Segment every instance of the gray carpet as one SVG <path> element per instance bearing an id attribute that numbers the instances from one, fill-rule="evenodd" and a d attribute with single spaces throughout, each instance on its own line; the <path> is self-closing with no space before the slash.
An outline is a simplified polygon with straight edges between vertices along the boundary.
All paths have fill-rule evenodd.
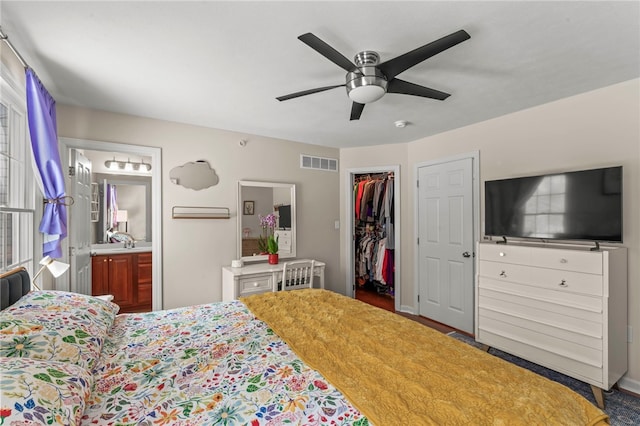
<path id="1" fill-rule="evenodd" d="M 640 425 L 640 398 L 634 396 L 616 389 L 610 391 L 605 393 L 605 411 L 610 417 L 611 425 Z M 570 388 L 595 404 L 595 400 L 590 387 L 588 384 L 522 359 L 491 347 L 489 353 L 555 381 L 560 383 Z M 473 338 L 459 333 L 453 332 L 448 335 L 476 347 L 481 347 Z"/>

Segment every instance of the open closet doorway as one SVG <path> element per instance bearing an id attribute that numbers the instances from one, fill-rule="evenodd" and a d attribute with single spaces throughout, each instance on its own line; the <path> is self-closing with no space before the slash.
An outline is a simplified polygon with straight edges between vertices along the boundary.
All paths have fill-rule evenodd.
<path id="1" fill-rule="evenodd" d="M 61 149 L 61 157 L 63 169 L 73 166 L 69 162 L 72 152 L 97 151 L 122 154 L 133 157 L 138 156 L 150 158 L 151 174 L 150 188 L 151 192 L 150 199 L 151 220 L 150 233 L 145 231 L 146 235 L 150 236 L 151 250 L 151 309 L 155 311 L 163 309 L 162 280 L 162 214 L 161 191 L 161 148 L 116 143 L 92 140 L 76 139 L 61 137 L 59 141 Z M 83 263 L 82 253 L 72 244 L 78 237 L 71 234 L 74 228 L 87 230 L 79 232 L 83 235 L 90 234 L 92 216 L 88 214 L 78 214 L 74 216 L 70 211 L 70 221 L 81 221 L 82 225 L 75 222 L 75 226 L 69 228 L 69 237 L 63 241 L 63 248 L 68 255 L 67 262 L 73 265 Z M 65 274 L 65 280 L 59 279 L 59 289 L 73 290 L 87 293 L 86 284 L 81 284 L 78 276 L 68 277 L 72 274 Z M 71 177 L 67 176 L 67 186 L 71 182 Z M 80 266 L 77 270 L 84 270 Z"/>
<path id="2" fill-rule="evenodd" d="M 347 170 L 346 194 L 349 217 L 347 233 L 352 237 L 348 250 L 347 285 L 346 294 L 377 306 L 394 311 L 400 311 L 400 196 L 399 166 L 370 167 Z"/>

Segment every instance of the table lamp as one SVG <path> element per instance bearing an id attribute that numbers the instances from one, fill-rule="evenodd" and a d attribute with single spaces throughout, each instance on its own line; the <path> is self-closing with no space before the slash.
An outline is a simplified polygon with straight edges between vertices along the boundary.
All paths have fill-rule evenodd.
<path id="1" fill-rule="evenodd" d="M 44 270 L 48 269 L 51 274 L 56 278 L 57 278 L 66 272 L 70 265 L 66 263 L 53 259 L 49 256 L 45 256 L 39 263 L 41 267 L 35 275 L 32 280 L 32 285 L 38 290 L 42 289 L 37 285 L 35 281 Z"/>
<path id="2" fill-rule="evenodd" d="M 124 222 L 125 224 L 125 232 L 128 232 L 128 211 L 126 210 L 117 210 L 116 216 L 116 220 L 118 224 Z"/>

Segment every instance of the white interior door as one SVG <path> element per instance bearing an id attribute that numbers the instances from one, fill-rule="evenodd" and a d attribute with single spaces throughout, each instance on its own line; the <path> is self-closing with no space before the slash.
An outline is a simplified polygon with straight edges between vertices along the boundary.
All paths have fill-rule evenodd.
<path id="1" fill-rule="evenodd" d="M 473 303 L 474 297 L 473 264 L 473 161 L 471 157 L 418 168 L 418 243 L 419 263 L 418 267 L 419 295 L 419 314 L 463 331 L 473 333 Z"/>
<path id="2" fill-rule="evenodd" d="M 70 267 L 71 274 L 70 291 L 85 294 L 91 294 L 92 283 L 90 251 L 91 245 L 90 233 L 91 201 L 91 162 L 81 153 L 75 149 L 71 149 L 71 160 L 74 170 L 70 177 L 71 194 L 74 200 L 74 204 L 68 208 L 69 213 Z"/>

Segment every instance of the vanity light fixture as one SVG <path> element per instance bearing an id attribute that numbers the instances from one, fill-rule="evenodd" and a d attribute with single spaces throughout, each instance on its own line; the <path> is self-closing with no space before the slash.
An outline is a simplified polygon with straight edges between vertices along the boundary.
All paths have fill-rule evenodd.
<path id="1" fill-rule="evenodd" d="M 128 159 L 127 161 L 118 161 L 114 159 L 105 161 L 105 165 L 108 169 L 113 170 L 123 170 L 132 171 L 149 172 L 151 169 L 151 164 L 147 163 L 143 161 L 139 162 L 132 162 Z"/>

